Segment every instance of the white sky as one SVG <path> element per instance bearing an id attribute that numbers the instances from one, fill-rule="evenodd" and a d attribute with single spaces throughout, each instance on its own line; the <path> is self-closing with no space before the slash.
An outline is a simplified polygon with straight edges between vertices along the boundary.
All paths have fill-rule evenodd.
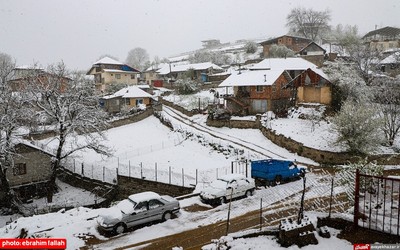
<path id="1" fill-rule="evenodd" d="M 391 26 L 400 27 L 400 2 L 393 0 L 372 1 L 368 0 L 283 0 L 279 1 L 261 0 L 240 1 L 236 0 L 138 0 L 69 0 L 0 0 L 0 52 L 9 53 L 20 65 L 38 62 L 44 66 L 63 60 L 72 69 L 88 69 L 97 58 L 104 54 L 110 54 L 125 62 L 128 51 L 136 47 L 146 48 L 151 58 L 157 55 L 161 58 L 200 48 L 201 40 L 219 39 L 223 42 L 232 42 L 239 39 L 256 38 L 268 38 L 283 35 L 288 31 L 285 26 L 287 13 L 293 8 L 302 6 L 316 10 L 330 9 L 332 18 L 331 25 L 342 24 L 358 25 L 360 35 L 374 29 L 376 24 L 380 27 Z"/>

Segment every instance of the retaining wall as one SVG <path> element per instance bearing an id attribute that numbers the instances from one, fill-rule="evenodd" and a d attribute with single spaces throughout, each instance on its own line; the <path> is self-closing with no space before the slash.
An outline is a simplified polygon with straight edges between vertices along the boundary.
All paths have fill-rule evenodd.
<path id="1" fill-rule="evenodd" d="M 118 175 L 118 184 L 119 188 L 118 199 L 123 199 L 127 197 L 132 194 L 147 191 L 152 191 L 158 193 L 162 195 L 179 196 L 185 195 L 193 193 L 194 188 L 185 187 L 158 182 L 135 178 L 123 176 Z"/>

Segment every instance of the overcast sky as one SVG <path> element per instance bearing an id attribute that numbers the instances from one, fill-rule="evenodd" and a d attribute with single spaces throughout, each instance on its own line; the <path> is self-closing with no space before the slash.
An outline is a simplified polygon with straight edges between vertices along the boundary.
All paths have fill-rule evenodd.
<path id="1" fill-rule="evenodd" d="M 63 60 L 70 69 L 88 69 L 94 61 L 104 54 L 111 54 L 124 62 L 129 50 L 139 46 L 146 49 L 152 60 L 156 55 L 162 58 L 201 48 L 201 40 L 218 39 L 222 42 L 233 42 L 240 39 L 269 38 L 286 34 L 288 29 L 285 27 L 286 17 L 292 8 L 299 7 L 312 8 L 319 11 L 329 8 L 331 12 L 331 25 L 341 24 L 358 25 L 361 36 L 377 27 L 393 26 L 400 28 L 400 0 L 281 0 L 275 1 L 267 0 L 135 0 L 0 0 L 0 52 L 7 53 L 16 59 L 18 66 L 37 62 L 44 66 Z"/>

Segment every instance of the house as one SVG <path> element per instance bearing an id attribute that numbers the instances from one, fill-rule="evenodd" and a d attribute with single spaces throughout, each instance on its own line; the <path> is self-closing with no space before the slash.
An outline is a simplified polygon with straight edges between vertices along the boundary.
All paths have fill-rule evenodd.
<path id="1" fill-rule="evenodd" d="M 400 51 L 398 51 L 388 56 L 379 62 L 379 65 L 378 65 L 381 71 L 389 75 L 394 77 L 400 74 Z"/>
<path id="2" fill-rule="evenodd" d="M 314 69 L 308 68 L 302 72 L 293 79 L 289 83 L 285 88 L 291 88 L 296 91 L 291 92 L 297 94 L 295 97 L 296 104 L 301 103 L 317 103 L 326 105 L 330 105 L 332 100 L 331 87 L 331 83 L 326 75 L 322 71 Z"/>
<path id="3" fill-rule="evenodd" d="M 120 112 L 124 110 L 131 110 L 132 108 L 136 108 L 141 104 L 147 105 L 151 105 L 152 99 L 152 95 L 151 95 L 137 86 L 128 86 L 118 91 L 111 95 L 103 96 L 100 100 L 100 105 L 106 112 L 111 113 L 116 113 Z"/>
<path id="4" fill-rule="evenodd" d="M 303 58 L 310 62 L 311 62 L 319 67 L 321 67 L 323 65 L 325 57 L 326 50 L 314 42 L 311 42 L 303 48 L 296 53 L 299 55 Z"/>
<path id="5" fill-rule="evenodd" d="M 218 86 L 221 88 L 226 88 L 233 87 L 233 96 L 225 96 L 226 104 L 226 108 L 234 114 L 243 115 L 262 113 L 269 111 L 279 112 L 287 108 L 291 94 L 289 89 L 282 89 L 291 79 L 289 75 L 283 70 L 255 70 L 231 74 L 231 75 Z M 230 92 L 227 89 L 226 92 Z"/>
<path id="6" fill-rule="evenodd" d="M 304 48 L 312 42 L 312 40 L 305 38 L 287 35 L 286 35 L 278 37 L 260 43 L 263 47 L 263 54 L 264 58 L 269 58 L 270 56 L 269 55 L 270 49 L 272 45 L 282 45 L 287 47 L 295 52 L 298 52 Z"/>
<path id="7" fill-rule="evenodd" d="M 376 29 L 367 33 L 362 39 L 363 39 L 365 43 L 369 44 L 370 47 L 380 49 L 378 50 L 383 51 L 396 48 L 400 48 L 400 30 L 399 28 L 391 27 L 388 26 L 380 29 Z"/>
<path id="8" fill-rule="evenodd" d="M 67 87 L 68 83 L 71 79 L 67 77 L 49 73 L 44 70 L 44 69 L 33 66 L 18 66 L 13 69 L 13 78 L 10 80 L 8 82 L 13 92 L 18 92 L 26 88 L 27 85 L 32 83 L 45 86 L 53 86 L 58 85 L 61 92 L 64 92 Z"/>
<path id="9" fill-rule="evenodd" d="M 117 61 L 109 57 L 105 57 L 94 63 L 90 69 L 87 73 L 87 75 L 93 75 L 95 82 L 96 90 L 100 91 L 104 93 L 107 86 L 112 84 L 116 84 L 137 85 L 139 80 L 140 71 L 137 70 L 127 65 Z"/>
<path id="10" fill-rule="evenodd" d="M 159 63 L 161 64 L 151 66 L 144 71 L 142 72 L 143 78 L 143 79 L 147 85 L 153 86 L 156 87 L 163 87 L 162 76 L 159 75 L 158 71 L 163 68 L 166 67 L 170 68 L 169 67 L 169 64 L 165 63 Z"/>
<path id="11" fill-rule="evenodd" d="M 165 79 L 169 79 L 174 80 L 181 77 L 189 77 L 193 80 L 204 82 L 208 82 L 208 76 L 218 72 L 222 72 L 223 70 L 222 68 L 210 62 L 204 62 L 206 63 L 186 64 L 177 65 L 175 64 L 168 64 L 161 68 L 156 72 Z"/>
<path id="12" fill-rule="evenodd" d="M 266 59 L 250 68 L 250 70 L 236 73 L 231 75 L 218 86 L 222 88 L 233 88 L 233 95 L 224 96 L 226 103 L 226 107 L 234 113 L 241 114 L 250 114 L 263 113 L 269 111 L 280 113 L 284 112 L 289 106 L 295 104 L 291 101 L 296 100 L 296 103 L 303 102 L 313 102 L 317 103 L 330 104 L 331 98 L 331 86 L 327 76 L 314 64 L 302 58 L 271 58 Z"/>
<path id="13" fill-rule="evenodd" d="M 7 178 L 11 187 L 21 200 L 25 200 L 35 196 L 46 196 L 46 188 L 52 172 L 52 159 L 53 155 L 28 142 L 23 141 L 15 144 L 14 149 L 15 153 L 13 157 L 13 167 L 6 172 Z M 0 193 L 0 197 L 5 194 Z"/>

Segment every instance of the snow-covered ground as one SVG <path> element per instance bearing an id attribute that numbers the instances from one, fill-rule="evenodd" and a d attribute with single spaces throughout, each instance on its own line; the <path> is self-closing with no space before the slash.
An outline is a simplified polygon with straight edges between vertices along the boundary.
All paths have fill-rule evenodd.
<path id="1" fill-rule="evenodd" d="M 198 109 L 200 105 L 201 110 L 207 107 L 209 103 L 215 103 L 219 102 L 219 99 L 214 97 L 214 93 L 209 91 L 210 90 L 204 90 L 192 95 L 178 95 L 173 93 L 162 98 L 166 100 L 174 103 L 188 110 Z"/>

